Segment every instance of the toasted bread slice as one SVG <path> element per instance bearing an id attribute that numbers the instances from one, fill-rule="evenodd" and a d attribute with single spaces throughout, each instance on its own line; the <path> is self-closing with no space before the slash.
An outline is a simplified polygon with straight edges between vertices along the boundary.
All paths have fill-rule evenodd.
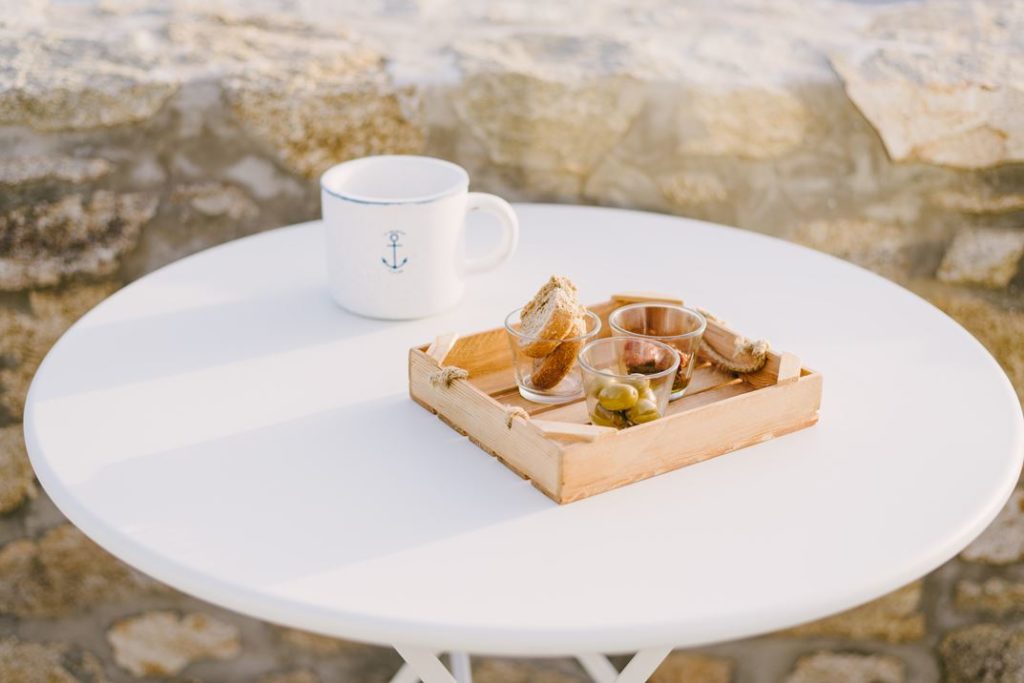
<path id="1" fill-rule="evenodd" d="M 527 304 L 523 306 L 520 318 L 525 319 L 533 314 L 535 310 L 548 295 L 554 290 L 559 288 L 565 290 L 570 295 L 572 299 L 577 299 L 578 295 L 578 291 L 575 285 L 570 279 L 563 276 L 553 275 L 550 278 Z"/>
<path id="2" fill-rule="evenodd" d="M 524 337 L 519 340 L 521 353 L 530 357 L 540 358 L 549 354 L 559 345 L 562 339 L 572 334 L 580 309 L 575 285 L 565 277 L 553 276 L 522 309 L 520 316 L 521 323 L 520 330 Z"/>
<path id="3" fill-rule="evenodd" d="M 586 334 L 587 330 L 586 318 L 578 315 L 575 320 L 570 334 L 566 340 L 558 344 L 553 351 L 541 361 L 531 375 L 531 382 L 537 389 L 546 390 L 554 387 L 566 377 L 574 367 L 577 361 L 577 356 L 583 344 L 582 336 Z"/>

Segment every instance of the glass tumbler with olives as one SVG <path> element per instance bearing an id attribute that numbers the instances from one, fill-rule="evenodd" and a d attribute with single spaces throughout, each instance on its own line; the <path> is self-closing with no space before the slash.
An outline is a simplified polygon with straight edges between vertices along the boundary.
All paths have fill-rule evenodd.
<path id="1" fill-rule="evenodd" d="M 580 351 L 579 359 L 588 411 L 593 425 L 624 428 L 653 421 L 665 415 L 680 358 L 674 348 L 655 340 L 616 336 L 591 341 Z M 647 362 L 641 367 L 635 367 L 628 362 L 635 353 L 642 353 Z"/>
<path id="2" fill-rule="evenodd" d="M 651 302 L 643 302 L 624 306 L 613 311 L 608 318 L 613 336 L 653 339 L 667 344 L 675 349 L 680 359 L 678 370 L 673 382 L 671 400 L 682 398 L 692 378 L 701 341 L 706 325 L 705 317 L 696 310 L 675 304 Z M 651 362 L 645 355 L 643 347 L 633 347 L 627 355 L 627 366 L 641 372 Z"/>

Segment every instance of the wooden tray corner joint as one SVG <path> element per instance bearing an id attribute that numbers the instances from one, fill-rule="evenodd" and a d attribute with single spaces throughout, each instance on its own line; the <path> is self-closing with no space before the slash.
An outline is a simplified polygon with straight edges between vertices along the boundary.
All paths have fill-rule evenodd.
<path id="1" fill-rule="evenodd" d="M 441 335 L 431 343 L 409 350 L 409 382 L 411 398 L 526 479 L 558 503 L 568 503 L 811 426 L 817 422 L 822 389 L 822 375 L 803 367 L 795 354 L 772 351 L 763 369 L 743 376 L 716 368 L 702 357 L 684 397 L 671 403 L 665 418 L 621 431 L 590 424 L 584 399 L 561 405 L 534 404 L 520 397 L 514 379 L 508 342 L 503 327 L 465 336 Z M 602 337 L 608 334 L 607 315 L 628 302 L 650 300 L 672 301 L 672 297 L 644 294 L 623 294 L 589 308 L 603 319 Z M 737 334 L 718 321 L 709 319 L 704 338 L 717 349 L 732 349 Z M 468 379 L 453 381 L 446 386 L 431 381 L 442 366 L 463 368 L 469 372 Z"/>

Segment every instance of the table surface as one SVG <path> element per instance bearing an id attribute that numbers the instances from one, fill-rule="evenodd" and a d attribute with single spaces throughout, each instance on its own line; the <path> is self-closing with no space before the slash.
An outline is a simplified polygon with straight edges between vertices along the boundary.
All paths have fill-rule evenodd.
<path id="1" fill-rule="evenodd" d="M 272 231 L 205 251 L 159 270 L 117 293 L 78 322 L 49 353 L 32 385 L 24 422 L 29 452 L 41 482 L 63 512 L 100 545 L 139 569 L 199 598 L 270 621 L 353 639 L 486 653 L 557 654 L 693 645 L 743 637 L 815 619 L 867 601 L 923 575 L 958 552 L 991 522 L 1016 483 L 1024 451 L 1020 405 L 1005 375 L 979 343 L 929 303 L 873 274 L 825 255 L 750 232 L 661 215 L 596 208 L 520 205 L 522 247 L 502 270 L 474 279 L 460 308 L 430 319 L 396 323 L 357 318 L 335 307 L 328 295 L 318 222 Z M 594 303 L 620 290 L 665 290 L 713 311 L 739 330 L 797 354 L 826 378 L 821 419 L 816 427 L 560 508 L 407 397 L 407 349 L 446 331 L 472 332 L 497 326 L 553 272 L 571 276 Z"/>

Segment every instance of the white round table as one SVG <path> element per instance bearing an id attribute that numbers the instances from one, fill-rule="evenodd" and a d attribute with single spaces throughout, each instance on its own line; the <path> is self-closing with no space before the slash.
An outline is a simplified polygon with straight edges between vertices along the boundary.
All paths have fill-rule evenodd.
<path id="1" fill-rule="evenodd" d="M 644 681 L 672 646 L 690 646 L 749 636 L 823 617 L 882 595 L 930 571 L 962 549 L 995 517 L 1017 480 L 1024 452 L 1021 407 L 1005 375 L 981 345 L 950 319 L 911 293 L 846 262 L 758 234 L 669 216 L 597 208 L 521 205 L 522 246 L 510 265 L 474 280 L 460 308 L 430 319 L 397 323 L 358 318 L 335 307 L 326 292 L 321 227 L 315 222 L 277 230 L 204 251 L 153 273 L 113 295 L 71 328 L 48 355 L 32 384 L 24 424 L 29 452 L 40 481 L 62 511 L 91 538 L 124 561 L 189 594 L 255 617 L 343 638 L 395 645 L 410 664 L 395 680 L 452 681 L 434 653 L 451 650 L 512 655 L 578 655 L 597 681 Z M 472 332 L 497 326 L 553 272 L 576 280 L 586 301 L 597 302 L 622 289 L 668 291 L 715 312 L 737 329 L 796 353 L 826 381 L 818 426 L 561 508 L 408 398 L 407 350 L 445 331 Z M 641 651 L 620 677 L 595 653 Z M 463 655 L 452 664 L 459 681 L 469 679 Z"/>

